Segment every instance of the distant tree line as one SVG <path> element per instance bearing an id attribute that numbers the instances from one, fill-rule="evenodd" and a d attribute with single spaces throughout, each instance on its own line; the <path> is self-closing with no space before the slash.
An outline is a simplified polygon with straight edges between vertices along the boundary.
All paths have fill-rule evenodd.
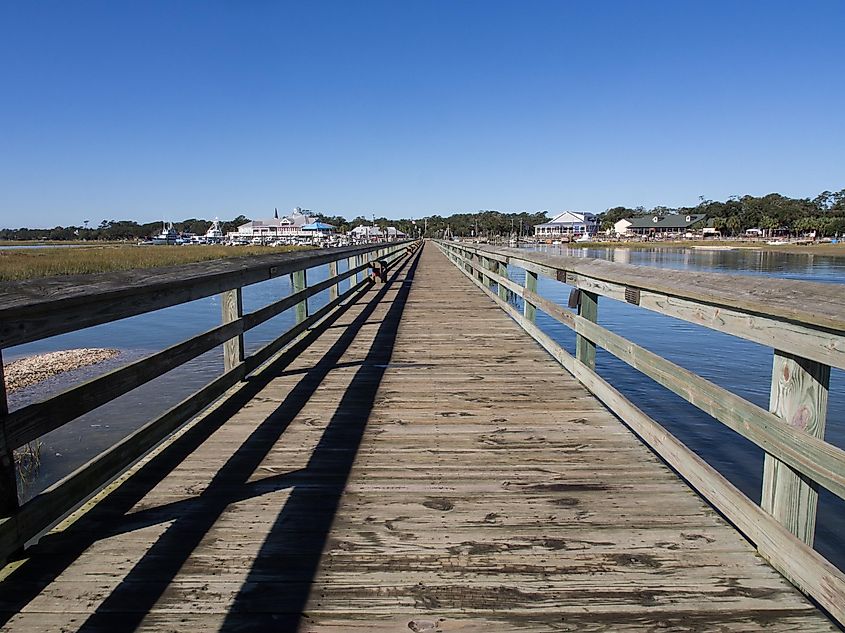
<path id="1" fill-rule="evenodd" d="M 161 231 L 162 221 L 140 224 L 131 220 L 102 220 L 98 226 L 61 226 L 45 229 L 23 228 L 8 228 L 0 229 L 0 240 L 76 240 L 99 241 L 131 241 L 144 240 Z M 193 218 L 173 223 L 173 227 L 181 233 L 190 233 L 202 235 L 210 228 L 212 221 Z M 245 216 L 241 215 L 231 220 L 219 222 L 224 232 L 236 230 L 237 226 L 250 221 Z"/>
<path id="2" fill-rule="evenodd" d="M 619 219 L 655 215 L 678 214 L 705 214 L 708 218 L 706 223 L 726 235 L 740 235 L 750 228 L 758 228 L 767 231 L 780 230 L 798 234 L 815 231 L 818 236 L 845 235 L 845 189 L 835 192 L 826 191 L 813 198 L 791 198 L 775 193 L 762 196 L 733 196 L 724 201 L 701 199 L 698 205 L 691 207 L 674 207 L 657 206 L 653 208 L 616 206 L 598 215 L 601 229 L 610 229 Z M 415 220 L 357 216 L 350 220 L 338 215 L 308 212 L 323 222 L 334 225 L 340 233 L 344 233 L 359 225 L 394 226 L 412 237 L 427 227 L 427 236 L 441 237 L 445 235 L 490 237 L 517 234 L 531 234 L 533 226 L 550 220 L 545 212 L 504 213 L 492 210 L 482 210 L 472 213 L 457 213 L 445 216 L 433 215 Z M 59 226 L 47 229 L 13 228 L 0 229 L 0 240 L 81 240 L 134 241 L 148 238 L 161 230 L 161 222 L 141 224 L 130 220 L 104 220 L 97 226 Z M 203 235 L 211 225 L 209 220 L 193 218 L 172 223 L 177 231 Z M 235 231 L 238 226 L 250 221 L 246 216 L 241 215 L 220 223 L 224 233 Z"/>
<path id="3" fill-rule="evenodd" d="M 457 236 L 468 236 L 489 237 L 523 233 L 528 235 L 533 234 L 533 225 L 547 222 L 549 218 L 545 212 L 531 213 L 527 212 L 513 213 L 504 213 L 492 210 L 483 210 L 475 213 L 460 213 L 447 216 L 434 215 L 427 218 L 428 236 L 441 236 L 447 232 Z"/>
<path id="4" fill-rule="evenodd" d="M 483 236 L 504 235 L 521 230 L 529 235 L 534 224 L 548 221 L 545 213 L 519 213 L 509 214 L 493 211 L 455 214 L 445 217 L 434 215 L 424 219 L 390 219 L 383 217 L 369 217 L 359 216 L 350 220 L 341 216 L 306 211 L 309 215 L 336 227 L 338 232 L 345 233 L 359 225 L 393 226 L 410 236 L 415 236 L 426 228 L 429 236 L 440 236 L 448 232 L 454 235 L 468 236 L 479 235 Z M 162 221 L 142 224 L 129 220 L 104 220 L 97 227 L 77 226 L 60 226 L 45 229 L 23 228 L 10 228 L 0 229 L 0 240 L 73 240 L 104 241 L 134 241 L 146 239 L 160 231 L 162 227 Z M 172 223 L 177 231 L 203 235 L 211 225 L 211 221 L 194 218 Z M 251 221 L 248 217 L 241 215 L 231 220 L 221 222 L 221 229 L 226 233 L 236 230 L 238 226 Z"/>
<path id="5" fill-rule="evenodd" d="M 429 237 L 442 236 L 447 233 L 458 236 L 490 236 L 507 235 L 512 232 L 517 233 L 521 230 L 526 234 L 531 234 L 533 225 L 548 221 L 548 217 L 544 212 L 534 213 L 523 212 L 510 214 L 489 210 L 482 210 L 474 213 L 459 213 L 446 216 L 434 215 L 412 219 L 390 219 L 382 217 L 369 217 L 359 216 L 349 220 L 339 216 L 316 214 L 321 221 L 334 225 L 339 232 L 347 232 L 353 228 L 362 225 L 393 226 L 410 236 L 422 235 L 424 229 Z"/>
<path id="6" fill-rule="evenodd" d="M 803 234 L 815 231 L 819 237 L 845 234 L 845 188 L 837 192 L 826 191 L 813 198 L 791 198 L 775 193 L 762 196 L 734 196 L 723 202 L 703 199 L 696 206 L 672 208 L 659 206 L 647 210 L 643 207 L 628 208 L 621 206 L 609 209 L 599 216 L 602 229 L 610 229 L 619 219 L 678 213 L 682 215 L 704 214 L 708 217 L 707 224 L 718 230 L 724 235 L 737 236 L 754 227 L 768 232 L 779 230 L 794 234 Z"/>

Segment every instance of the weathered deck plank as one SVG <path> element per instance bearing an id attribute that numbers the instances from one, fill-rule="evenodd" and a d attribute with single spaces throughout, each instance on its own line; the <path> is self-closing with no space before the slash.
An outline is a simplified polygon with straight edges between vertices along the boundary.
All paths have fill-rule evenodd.
<path id="1" fill-rule="evenodd" d="M 394 282 L 372 290 L 297 357 L 258 384 L 248 403 L 212 415 L 155 457 L 74 525 L 44 538 L 27 561 L 0 584 L 0 608 L 8 630 L 54 631 L 209 630 L 242 631 L 640 631 L 644 630 L 793 631 L 836 630 L 806 599 L 758 557 L 745 541 L 432 247 L 427 247 L 419 260 L 400 269 Z"/>

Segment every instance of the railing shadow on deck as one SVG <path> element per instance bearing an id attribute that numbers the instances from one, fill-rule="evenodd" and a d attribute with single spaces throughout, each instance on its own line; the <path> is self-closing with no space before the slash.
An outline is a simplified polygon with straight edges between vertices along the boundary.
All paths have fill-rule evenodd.
<path id="1" fill-rule="evenodd" d="M 46 584 L 59 577 L 86 549 L 100 539 L 169 521 L 173 522 L 77 630 L 81 632 L 108 631 L 132 632 L 140 625 L 199 544 L 230 504 L 284 489 L 292 490 L 264 541 L 219 630 L 224 631 L 257 630 L 296 630 L 307 602 L 319 561 L 393 348 L 410 287 L 398 277 L 407 268 L 406 281 L 412 280 L 419 260 L 419 251 L 401 263 L 316 365 L 306 371 L 285 399 L 248 437 L 197 497 L 124 516 L 153 488 L 277 376 L 301 372 L 286 372 L 284 368 L 347 311 L 340 310 L 301 340 L 258 377 L 251 377 L 247 386 L 141 467 L 132 478 L 63 532 L 46 536 L 30 553 L 50 553 L 48 569 L 44 567 L 45 556 L 38 556 L 39 567 L 24 564 L 0 583 L 5 605 L 0 617 L 1 626 L 37 596 Z M 364 326 L 378 323 L 378 330 L 365 359 L 356 372 L 304 468 L 252 482 L 248 480 L 333 369 L 353 365 L 339 361 Z M 275 598 L 285 604 L 284 613 L 250 613 L 252 580 L 276 573 L 286 584 L 286 595 Z M 280 535 L 294 517 L 306 517 L 302 538 L 281 540 Z M 396 294 L 383 321 L 369 321 L 380 302 L 395 288 Z"/>

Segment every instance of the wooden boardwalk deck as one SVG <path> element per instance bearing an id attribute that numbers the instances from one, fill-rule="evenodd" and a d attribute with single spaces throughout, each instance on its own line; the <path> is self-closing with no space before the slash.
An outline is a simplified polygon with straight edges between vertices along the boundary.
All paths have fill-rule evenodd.
<path id="1" fill-rule="evenodd" d="M 432 244 L 342 314 L 300 353 L 295 350 L 138 467 L 103 500 L 63 530 L 44 537 L 21 566 L 7 569 L 0 590 L 3 631 L 509 631 L 819 631 L 836 630 L 805 598 L 755 554 L 755 550 L 465 278 Z"/>

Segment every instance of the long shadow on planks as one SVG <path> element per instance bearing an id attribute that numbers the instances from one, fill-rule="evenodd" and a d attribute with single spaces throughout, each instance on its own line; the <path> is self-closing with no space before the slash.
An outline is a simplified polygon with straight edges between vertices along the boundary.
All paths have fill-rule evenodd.
<path id="1" fill-rule="evenodd" d="M 207 488 L 198 497 L 123 516 L 206 439 L 257 394 L 321 333 L 335 322 L 340 313 L 289 351 L 268 371 L 149 462 L 134 477 L 63 533 L 44 538 L 30 553 L 34 557 L 0 584 L 1 624 L 26 605 L 97 539 L 168 521 L 173 522 L 78 630 L 83 631 L 134 631 L 159 600 L 202 539 L 231 503 L 287 488 L 292 490 L 252 565 L 248 577 L 236 595 L 221 630 L 295 630 L 306 603 L 324 545 L 361 440 L 381 380 L 391 357 L 398 327 L 419 258 L 419 252 L 403 262 L 316 365 L 309 369 L 280 405 L 254 431 L 215 475 Z M 247 481 L 332 369 L 342 365 L 339 361 L 385 296 L 395 285 L 400 285 L 363 364 L 353 378 L 304 469 L 252 482 Z M 292 540 L 287 532 L 294 521 L 303 523 Z M 407 266 L 406 284 L 399 281 L 399 273 Z M 272 587 L 273 595 L 258 595 Z"/>

